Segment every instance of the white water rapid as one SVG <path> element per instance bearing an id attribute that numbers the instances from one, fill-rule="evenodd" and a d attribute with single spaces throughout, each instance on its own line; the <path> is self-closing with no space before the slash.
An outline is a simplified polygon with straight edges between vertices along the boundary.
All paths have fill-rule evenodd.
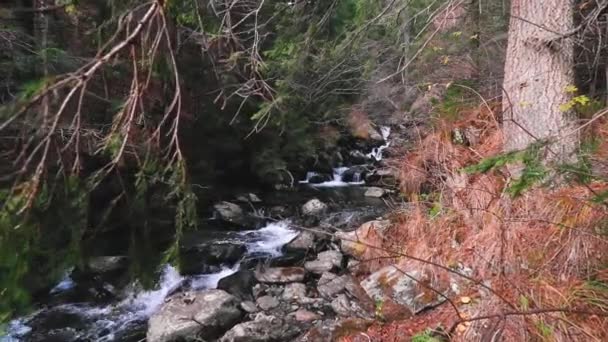
<path id="1" fill-rule="evenodd" d="M 187 277 L 180 275 L 176 268 L 170 265 L 164 265 L 161 270 L 159 280 L 155 289 L 145 290 L 137 284 L 131 284 L 124 289 L 118 302 L 103 306 L 98 306 L 88 303 L 75 303 L 63 304 L 37 311 L 28 316 L 11 321 L 7 328 L 7 335 L 0 337 L 0 342 L 22 342 L 28 340 L 28 334 L 33 330 L 31 323 L 46 315 L 64 315 L 78 318 L 75 327 L 67 326 L 60 328 L 70 332 L 70 336 L 77 340 L 106 342 L 113 341 L 120 341 L 126 332 L 143 326 L 150 316 L 155 313 L 167 297 L 188 279 L 192 289 L 199 290 L 217 287 L 219 280 L 238 271 L 240 266 L 238 263 L 230 266 L 224 266 L 220 271 L 210 274 L 204 274 Z M 290 227 L 289 221 L 280 221 L 269 224 L 258 230 L 251 230 L 238 233 L 237 241 L 246 246 L 247 250 L 246 256 L 262 256 L 277 257 L 282 255 L 281 248 L 299 234 Z M 76 285 L 67 272 L 65 277 L 50 291 L 54 294 L 69 290 Z"/>

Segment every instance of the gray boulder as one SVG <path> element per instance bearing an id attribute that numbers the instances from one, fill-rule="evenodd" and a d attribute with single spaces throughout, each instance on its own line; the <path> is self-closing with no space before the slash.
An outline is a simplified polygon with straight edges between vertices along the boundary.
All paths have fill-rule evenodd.
<path id="1" fill-rule="evenodd" d="M 306 231 L 302 231 L 297 237 L 286 245 L 285 249 L 289 251 L 298 251 L 302 250 L 304 251 L 309 250 L 314 248 L 315 237 L 313 233 Z"/>
<path id="2" fill-rule="evenodd" d="M 320 295 L 325 298 L 330 299 L 344 290 L 349 279 L 348 276 L 338 276 L 329 272 L 325 272 L 327 273 L 323 273 L 317 284 L 317 290 Z"/>
<path id="3" fill-rule="evenodd" d="M 292 341 L 294 337 L 300 333 L 300 329 L 295 325 L 291 324 L 280 318 L 273 316 L 266 315 L 262 313 L 258 313 L 252 321 L 241 323 L 236 325 L 223 335 L 219 342 L 256 342 L 279 341 Z"/>
<path id="4" fill-rule="evenodd" d="M 380 198 L 384 196 L 386 194 L 386 190 L 383 189 L 378 187 L 368 187 L 365 192 L 364 195 L 366 197 L 376 198 Z"/>
<path id="5" fill-rule="evenodd" d="M 265 311 L 267 311 L 275 308 L 279 306 L 279 302 L 276 298 L 272 296 L 267 295 L 265 296 L 259 297 L 256 301 L 259 308 Z"/>
<path id="6" fill-rule="evenodd" d="M 243 194 L 237 197 L 237 200 L 240 202 L 251 203 L 261 203 L 262 201 L 256 194 L 252 193 L 245 193 L 247 194 Z"/>
<path id="7" fill-rule="evenodd" d="M 304 266 L 306 270 L 316 274 L 322 274 L 331 271 L 332 269 L 341 267 L 343 256 L 339 251 L 329 250 L 331 251 L 327 251 L 319 253 L 316 260 L 312 261 L 306 262 Z"/>
<path id="8" fill-rule="evenodd" d="M 321 317 L 317 314 L 307 310 L 303 309 L 300 309 L 289 315 L 293 316 L 296 321 L 301 322 L 309 322 L 319 320 Z"/>
<path id="9" fill-rule="evenodd" d="M 347 295 L 343 294 L 339 294 L 331 303 L 331 307 L 337 315 L 344 317 L 354 317 L 372 319 L 374 315 L 362 307 L 357 300 L 351 299 Z"/>
<path id="10" fill-rule="evenodd" d="M 304 280 L 306 272 L 304 268 L 298 267 L 273 267 L 260 270 L 255 271 L 255 276 L 258 281 L 262 283 L 266 283 L 283 284 L 295 282 L 301 282 Z"/>
<path id="11" fill-rule="evenodd" d="M 411 312 L 415 314 L 423 310 L 428 307 L 433 307 L 445 301 L 445 297 L 438 295 L 439 291 L 445 296 L 452 296 L 458 294 L 453 290 L 457 288 L 449 275 L 445 277 L 448 280 L 442 280 L 443 278 L 433 276 L 433 274 L 427 274 L 417 269 L 405 269 L 391 265 L 383 268 L 373 273 L 360 283 L 369 297 L 376 301 L 383 301 L 390 300 L 406 308 Z M 423 279 L 431 281 L 427 286 L 435 289 L 433 291 L 415 281 L 414 279 Z"/>
<path id="12" fill-rule="evenodd" d="M 121 270 L 127 268 L 128 264 L 128 258 L 125 256 L 99 256 L 90 258 L 87 265 L 89 271 L 96 273 L 107 273 L 116 271 Z"/>
<path id="13" fill-rule="evenodd" d="M 283 300 L 288 301 L 296 301 L 296 303 L 299 299 L 306 298 L 306 286 L 302 283 L 290 283 L 292 284 L 287 284 L 284 289 L 282 296 Z"/>
<path id="14" fill-rule="evenodd" d="M 214 205 L 214 209 L 217 216 L 220 219 L 231 223 L 242 224 L 246 222 L 246 216 L 242 208 L 238 205 L 227 201 L 224 201 Z"/>
<path id="15" fill-rule="evenodd" d="M 306 216 L 315 216 L 322 215 L 327 210 L 328 206 L 324 203 L 318 199 L 314 198 L 305 203 L 302 207 L 302 214 Z"/>
<path id="16" fill-rule="evenodd" d="M 150 319 L 146 338 L 148 342 L 167 342 L 196 337 L 203 339 L 215 339 L 241 319 L 242 313 L 239 309 L 239 303 L 235 297 L 221 290 L 206 290 L 187 294 L 181 294 L 168 298 L 161 308 Z"/>

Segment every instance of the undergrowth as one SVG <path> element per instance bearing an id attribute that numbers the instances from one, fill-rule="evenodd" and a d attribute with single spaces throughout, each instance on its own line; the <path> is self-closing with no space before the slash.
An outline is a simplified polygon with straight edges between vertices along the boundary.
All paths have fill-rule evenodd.
<path id="1" fill-rule="evenodd" d="M 503 153 L 501 130 L 491 107 L 483 106 L 479 108 L 458 109 L 459 120 L 443 119 L 402 161 L 400 178 L 403 192 L 410 200 L 412 208 L 399 214 L 384 241 L 387 248 L 404 251 L 409 255 L 443 265 L 463 265 L 473 270 L 473 282 L 460 279 L 460 286 L 477 299 L 465 312 L 455 313 L 442 325 L 451 326 L 463 314 L 467 317 L 499 314 L 496 318 L 475 321 L 453 332 L 453 341 L 472 341 L 497 332 L 504 341 L 603 341 L 608 339 L 608 268 L 606 228 L 608 221 L 608 184 L 601 167 L 608 136 L 608 122 L 598 120 L 592 129 L 585 132 L 578 157 L 574 163 L 563 165 L 543 161 L 546 144 L 541 141 L 522 151 Z M 551 310 L 533 316 L 524 314 L 500 317 L 500 313 L 514 310 L 524 312 Z M 420 269 L 420 264 L 402 256 L 399 266 Z M 457 128 L 467 137 L 467 145 L 455 141 L 452 133 Z M 431 336 L 425 331 L 413 337 L 414 341 L 430 341 Z M 438 277 L 442 270 L 426 264 L 425 269 Z M 515 166 L 518 174 L 510 173 Z"/>

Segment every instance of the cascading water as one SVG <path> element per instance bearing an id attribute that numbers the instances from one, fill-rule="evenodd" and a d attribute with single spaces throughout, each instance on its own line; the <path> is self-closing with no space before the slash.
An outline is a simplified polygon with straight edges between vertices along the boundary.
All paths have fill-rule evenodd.
<path id="1" fill-rule="evenodd" d="M 315 184 L 309 183 L 313 177 L 319 176 L 319 173 L 312 171 L 307 172 L 306 177 L 304 180 L 299 181 L 300 184 L 309 184 L 315 188 L 334 187 L 342 187 L 356 185 L 363 185 L 365 183 L 360 172 L 354 172 L 352 175 L 352 181 L 348 182 L 344 181 L 344 175 L 349 168 L 347 167 L 339 167 L 334 169 L 333 170 L 333 179 L 331 180 Z M 391 133 L 391 128 L 387 126 L 381 126 L 380 129 L 381 134 L 385 143 L 383 145 L 373 148 L 371 152 L 365 155 L 368 159 L 372 159 L 376 161 L 381 161 L 383 158 L 383 151 L 390 146 L 390 142 L 388 139 Z"/>
<path id="2" fill-rule="evenodd" d="M 184 284 L 189 284 L 189 289 L 198 290 L 216 288 L 220 279 L 239 271 L 240 263 L 230 266 L 226 266 L 216 273 L 184 277 L 171 265 L 163 266 L 157 286 L 152 290 L 145 290 L 136 283 L 128 286 L 122 292 L 118 301 L 112 304 L 97 306 L 90 303 L 67 303 L 39 310 L 26 317 L 14 320 L 9 323 L 6 336 L 0 336 L 0 342 L 18 342 L 30 340 L 29 334 L 38 329 L 36 322 L 47 317 L 63 315 L 71 317 L 77 317 L 76 322 L 60 322 L 63 326 L 56 326 L 47 331 L 37 333 L 50 336 L 60 331 L 64 334 L 69 333 L 71 341 L 119 341 L 130 331 L 144 328 L 149 317 L 157 311 L 167 296 Z M 290 228 L 290 221 L 280 221 L 271 223 L 260 229 L 241 232 L 235 235 L 233 240 L 246 246 L 247 252 L 245 257 L 277 257 L 282 255 L 281 248 L 296 237 L 298 232 Z M 70 290 L 75 284 L 68 274 L 50 291 L 55 294 Z"/>
<path id="3" fill-rule="evenodd" d="M 353 185 L 361 185 L 365 183 L 361 180 L 360 173 L 357 181 L 353 176 L 353 182 L 347 182 L 343 181 L 345 172 L 350 168 L 347 167 L 340 167 L 333 169 L 333 180 L 315 184 L 311 184 L 312 186 L 317 188 L 330 187 L 341 187 Z M 304 181 L 299 182 L 306 184 L 310 182 L 308 178 Z"/>
<path id="4" fill-rule="evenodd" d="M 373 159 L 376 161 L 381 161 L 383 158 L 383 151 L 390 146 L 390 141 L 388 141 L 391 131 L 390 127 L 385 126 L 381 126 L 381 134 L 385 142 L 385 144 L 375 148 L 373 148 L 371 152 L 366 155 L 368 158 Z"/>

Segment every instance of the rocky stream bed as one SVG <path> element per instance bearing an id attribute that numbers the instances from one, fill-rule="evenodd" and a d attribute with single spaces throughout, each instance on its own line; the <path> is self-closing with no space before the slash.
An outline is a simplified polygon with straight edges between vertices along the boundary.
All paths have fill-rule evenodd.
<path id="1" fill-rule="evenodd" d="M 125 282 L 124 274 L 129 271 L 129 257 L 124 255 L 104 255 L 90 259 L 84 270 L 67 270 L 64 277 L 37 305 L 37 310 L 26 316 L 11 321 L 2 342 L 32 341 L 139 341 L 159 342 L 188 340 L 203 341 L 333 341 L 341 334 L 362 329 L 387 314 L 396 317 L 410 315 L 442 300 L 422 300 L 420 290 L 409 275 L 385 268 L 362 279 L 353 275 L 352 270 L 362 261 L 365 244 L 355 243 L 370 235 L 380 235 L 392 224 L 386 219 L 387 203 L 393 195 L 394 175 L 381 163 L 383 150 L 390 145 L 387 139 L 390 130 L 382 129 L 384 144 L 376 146 L 363 160 L 369 163 L 334 168 L 332 175 L 311 171 L 294 188 L 261 193 L 235 194 L 216 203 L 210 208 L 213 215 L 202 223 L 207 227 L 183 234 L 179 247 L 180 270 L 169 264 L 162 265 L 151 288 L 138 281 Z"/>

